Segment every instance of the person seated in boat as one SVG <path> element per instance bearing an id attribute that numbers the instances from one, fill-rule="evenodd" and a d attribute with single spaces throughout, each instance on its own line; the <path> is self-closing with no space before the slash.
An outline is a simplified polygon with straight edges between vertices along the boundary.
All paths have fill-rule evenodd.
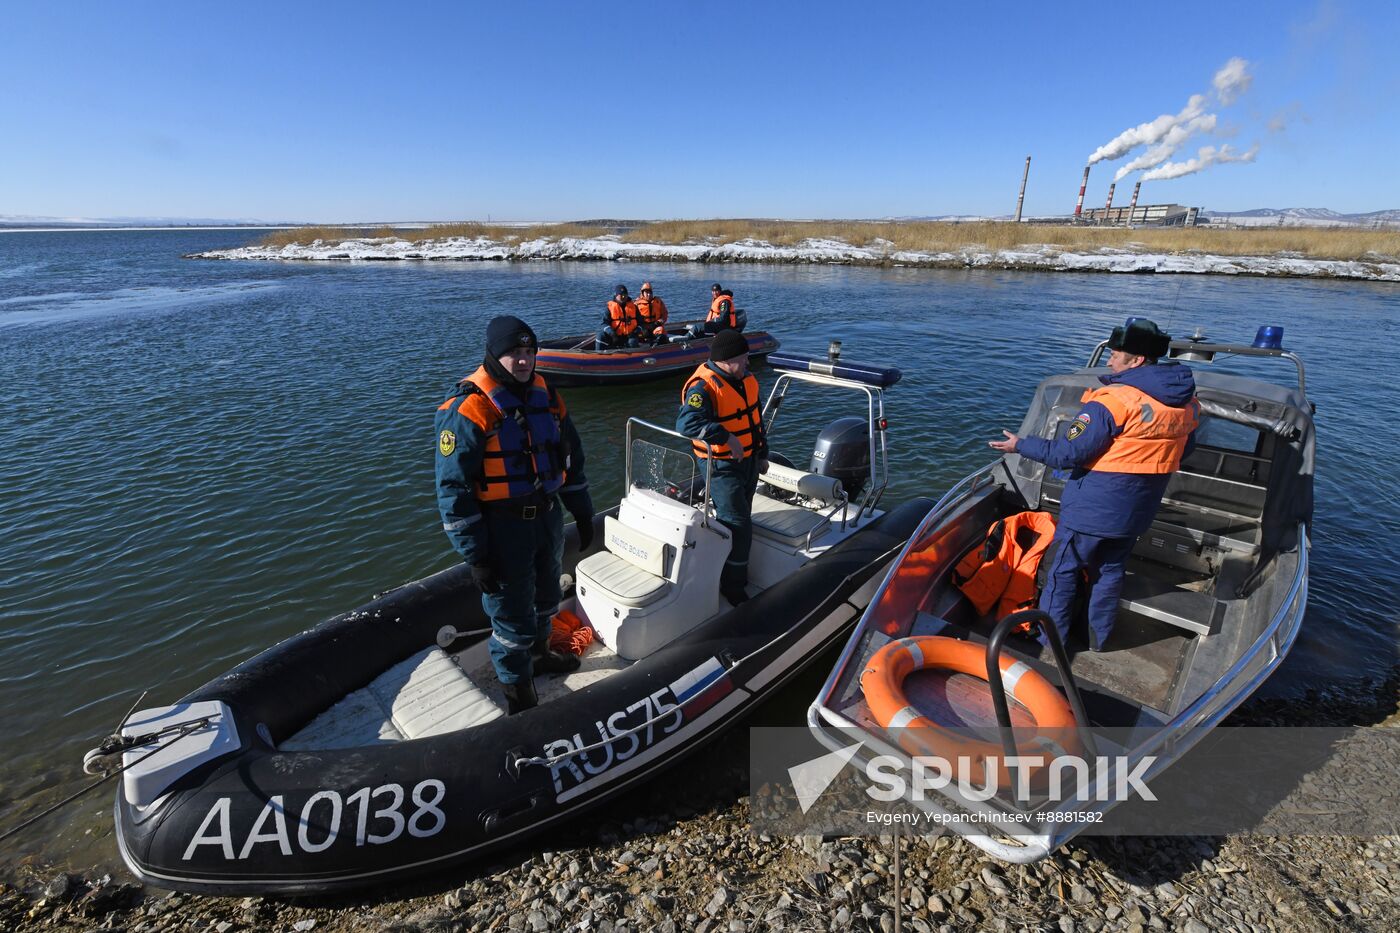
<path id="1" fill-rule="evenodd" d="M 627 287 L 622 283 L 616 286 L 614 298 L 608 302 L 602 322 L 602 326 L 595 338 L 595 349 L 602 350 L 618 347 L 638 347 L 638 307 L 629 296 Z"/>
<path id="2" fill-rule="evenodd" d="M 675 430 L 695 440 L 692 447 L 699 458 L 708 458 L 711 452 L 701 440 L 715 446 L 709 494 L 719 520 L 731 531 L 731 550 L 721 572 L 720 592 L 731 604 L 738 605 L 748 598 L 745 591 L 752 535 L 751 512 L 759 475 L 768 470 L 767 443 L 759 403 L 757 379 L 748 371 L 748 346 L 746 338 L 731 329 L 718 332 L 710 346 L 710 361 L 697 368 L 683 388 Z"/>
<path id="3" fill-rule="evenodd" d="M 644 282 L 635 305 L 636 309 L 640 340 L 652 343 L 658 343 L 666 340 L 666 326 L 668 319 L 668 310 L 663 300 L 655 296 L 650 282 Z"/>
<path id="4" fill-rule="evenodd" d="M 712 302 L 706 318 L 703 322 L 689 325 L 689 336 L 698 337 L 710 334 L 716 334 L 723 330 L 733 330 L 740 333 L 743 329 L 743 325 L 735 308 L 732 290 L 724 289 L 718 282 L 712 285 Z"/>
<path id="5" fill-rule="evenodd" d="M 1003 430 L 1004 439 L 988 442 L 994 450 L 1015 454 L 1067 473 L 1054 540 L 1044 558 L 1050 565 L 1038 606 L 1050 615 L 1063 641 L 1068 637 L 1080 579 L 1088 581 L 1089 646 L 1093 651 L 1102 651 L 1115 625 L 1128 557 L 1138 537 L 1151 526 L 1171 476 L 1193 448 L 1200 414 L 1192 370 L 1177 361 L 1165 361 L 1171 339 L 1150 320 L 1134 317 L 1110 334 L 1109 375 L 1099 377 L 1103 387 L 1091 391 L 1063 438 L 1021 437 Z"/>
<path id="6" fill-rule="evenodd" d="M 491 623 L 489 653 L 512 715 L 538 704 L 532 677 L 539 673 L 565 673 L 580 666 L 578 656 L 548 648 L 552 619 L 559 609 L 563 551 L 563 508 L 577 520 L 580 551 L 587 550 L 594 536 L 593 513 L 580 438 L 562 398 L 535 370 L 538 341 L 534 331 L 519 318 L 501 315 L 487 324 L 485 362 L 470 376 L 462 380 L 437 410 L 436 491 L 444 531 L 469 568 Z"/>

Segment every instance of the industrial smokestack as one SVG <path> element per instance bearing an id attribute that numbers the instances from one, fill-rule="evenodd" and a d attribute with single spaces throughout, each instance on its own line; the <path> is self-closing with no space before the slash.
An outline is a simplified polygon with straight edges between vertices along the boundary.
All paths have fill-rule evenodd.
<path id="1" fill-rule="evenodd" d="M 1112 182 L 1108 190 L 1108 194 L 1105 207 L 1104 222 L 1108 222 L 1109 214 L 1111 210 L 1116 186 L 1116 182 Z"/>
<path id="2" fill-rule="evenodd" d="M 1027 155 L 1026 161 L 1016 207 L 1014 222 L 1020 223 L 1022 215 L 1022 208 L 1031 160 L 1031 156 Z"/>
<path id="3" fill-rule="evenodd" d="M 1142 183 L 1140 179 L 1135 185 L 1131 199 L 1128 215 L 1127 225 L 1131 226 L 1133 219 L 1133 215 Z"/>
<path id="4" fill-rule="evenodd" d="M 1090 169 L 1090 165 L 1086 165 L 1083 176 L 1076 206 L 1074 213 L 1074 219 L 1079 220 L 1082 214 L 1082 210 Z"/>

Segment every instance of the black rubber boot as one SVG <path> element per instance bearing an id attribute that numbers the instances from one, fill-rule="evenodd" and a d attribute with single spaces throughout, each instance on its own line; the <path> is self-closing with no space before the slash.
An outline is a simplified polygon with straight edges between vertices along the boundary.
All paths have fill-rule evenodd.
<path id="1" fill-rule="evenodd" d="M 581 662 L 578 656 L 568 652 L 563 652 L 550 649 L 546 649 L 542 652 L 536 652 L 533 657 L 533 668 L 535 674 L 569 673 L 578 669 Z"/>
<path id="2" fill-rule="evenodd" d="M 539 705 L 533 681 L 529 679 L 525 679 L 513 684 L 503 684 L 502 686 L 508 705 L 508 714 L 513 715 Z"/>

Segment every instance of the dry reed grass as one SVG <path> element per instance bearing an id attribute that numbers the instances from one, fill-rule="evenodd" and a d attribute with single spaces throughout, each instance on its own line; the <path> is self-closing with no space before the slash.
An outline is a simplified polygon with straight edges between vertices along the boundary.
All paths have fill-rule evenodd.
<path id="1" fill-rule="evenodd" d="M 1033 245 L 1046 245 L 1067 251 L 1141 247 L 1151 251 L 1169 253 L 1197 252 L 1218 255 L 1238 256 L 1295 253 L 1305 258 L 1350 260 L 1400 256 L 1400 231 L 1392 230 L 1287 227 L 1283 228 L 1126 228 L 992 222 L 900 222 L 717 220 L 713 221 L 664 221 L 643 226 L 622 236 L 628 242 L 674 244 L 692 242 L 729 243 L 751 238 L 779 246 L 795 246 L 808 238 L 837 239 L 858 247 L 869 247 L 882 240 L 892 244 L 887 249 L 937 253 L 972 248 L 1010 250 Z"/>
<path id="2" fill-rule="evenodd" d="M 753 238 L 780 247 L 793 247 L 809 239 L 834 239 L 863 249 L 885 243 L 884 251 L 955 252 L 964 249 L 1012 250 L 1041 244 L 1066 251 L 1129 248 L 1166 253 L 1198 253 L 1228 256 L 1292 254 L 1309 259 L 1356 260 L 1400 257 L 1400 230 L 1289 227 L 1279 228 L 1133 228 L 978 222 L 888 222 L 739 220 L 660 221 L 641 226 L 622 235 L 623 242 L 667 244 L 706 243 L 721 245 Z M 396 237 L 411 242 L 460 237 L 511 243 L 540 238 L 595 237 L 604 232 L 599 227 L 574 224 L 536 225 L 525 227 L 464 222 L 439 224 L 419 229 L 304 227 L 270 232 L 260 243 L 271 247 L 370 237 Z"/>

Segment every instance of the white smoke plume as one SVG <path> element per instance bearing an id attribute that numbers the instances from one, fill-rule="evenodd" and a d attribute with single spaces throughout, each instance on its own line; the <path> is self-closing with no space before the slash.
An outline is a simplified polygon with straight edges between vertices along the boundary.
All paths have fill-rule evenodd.
<path id="1" fill-rule="evenodd" d="M 1151 121 L 1126 130 L 1109 142 L 1099 147 L 1087 160 L 1090 165 L 1106 159 L 1110 160 L 1120 158 L 1139 145 L 1156 145 L 1175 127 L 1201 116 L 1204 110 L 1207 99 L 1205 95 L 1193 95 L 1184 109 L 1175 115 L 1164 114 Z"/>
<path id="2" fill-rule="evenodd" d="M 1210 133 L 1216 128 L 1217 118 L 1215 114 L 1206 114 L 1180 125 L 1172 127 L 1158 144 L 1150 148 L 1117 170 L 1113 181 L 1119 181 L 1132 172 L 1142 169 L 1151 169 L 1167 161 L 1186 140 L 1197 133 Z"/>
<path id="3" fill-rule="evenodd" d="M 1214 74 L 1213 83 L 1216 94 L 1220 102 L 1227 106 L 1231 104 L 1251 86 L 1253 76 L 1248 73 L 1248 61 L 1238 57 L 1233 57 Z"/>
<path id="4" fill-rule="evenodd" d="M 1140 145 L 1152 147 L 1116 172 L 1114 181 L 1121 180 L 1133 171 L 1156 168 L 1166 162 L 1184 142 L 1198 133 L 1211 133 L 1216 129 L 1217 117 L 1207 111 L 1208 95 L 1198 94 L 1190 98 L 1185 108 L 1175 115 L 1164 114 L 1151 121 L 1126 130 L 1096 150 L 1088 159 L 1089 164 L 1121 158 Z M 1250 88 L 1252 81 L 1248 63 L 1244 58 L 1232 57 L 1213 76 L 1214 97 L 1222 106 L 1231 104 Z"/>
<path id="5" fill-rule="evenodd" d="M 1142 175 L 1142 181 L 1173 179 L 1196 173 L 1212 165 L 1234 162 L 1253 162 L 1259 150 L 1257 143 L 1246 152 L 1240 153 L 1227 144 L 1218 147 L 1204 146 L 1199 149 L 1196 157 L 1182 162 L 1168 162 Z"/>

